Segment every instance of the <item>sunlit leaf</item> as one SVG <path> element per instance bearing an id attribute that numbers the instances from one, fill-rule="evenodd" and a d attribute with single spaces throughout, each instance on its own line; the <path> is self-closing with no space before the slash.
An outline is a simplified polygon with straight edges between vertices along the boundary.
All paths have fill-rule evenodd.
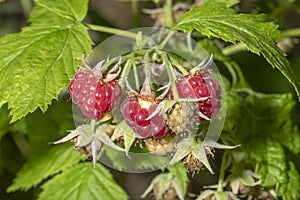
<path id="1" fill-rule="evenodd" d="M 80 200 L 84 199 L 95 200 L 103 199 L 116 200 L 123 200 L 128 199 L 126 194 L 118 184 L 114 181 L 112 176 L 108 170 L 98 163 L 94 169 L 92 163 L 80 163 L 71 168 L 69 168 L 45 183 L 42 187 L 43 190 L 37 199 L 42 200 Z"/>
<path id="2" fill-rule="evenodd" d="M 92 43 L 85 26 L 80 22 L 84 17 L 87 11 L 87 0 L 81 1 L 63 1 L 56 0 L 52 1 L 38 0 L 37 5 L 33 10 L 30 19 L 33 25 L 23 28 L 20 33 L 10 34 L 5 36 L 0 39 L 0 52 L 1 56 L 0 61 L 0 106 L 7 102 L 10 109 L 10 115 L 12 115 L 12 122 L 21 118 L 39 108 L 44 112 L 51 103 L 52 99 L 57 99 L 62 89 L 67 87 L 68 83 L 81 63 L 81 54 L 90 52 Z"/>

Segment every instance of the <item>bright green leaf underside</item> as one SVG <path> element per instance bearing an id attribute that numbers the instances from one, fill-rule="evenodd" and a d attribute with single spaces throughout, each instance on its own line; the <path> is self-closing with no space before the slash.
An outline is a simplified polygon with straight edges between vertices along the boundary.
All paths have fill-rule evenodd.
<path id="1" fill-rule="evenodd" d="M 116 200 L 121 200 L 128 199 L 127 195 L 113 179 L 109 171 L 99 164 L 97 164 L 94 170 L 92 163 L 81 163 L 73 167 L 56 176 L 50 180 L 42 186 L 43 191 L 40 195 L 38 199 L 41 200 L 80 200 L 84 199 L 95 200 L 103 199 Z"/>
<path id="2" fill-rule="evenodd" d="M 226 4 L 219 2 L 209 0 L 201 5 L 193 8 L 181 16 L 179 22 L 175 27 L 175 29 L 189 32 L 196 30 L 206 36 L 219 38 L 227 42 L 235 43 L 237 42 L 241 42 L 246 44 L 249 50 L 259 55 L 263 55 L 270 64 L 280 70 L 283 75 L 288 79 L 295 88 L 299 97 L 300 85 L 297 81 L 288 61 L 280 49 L 276 45 L 275 41 L 280 38 L 280 33 L 277 29 L 276 25 L 266 21 L 266 15 L 238 14 L 231 8 L 227 8 Z"/>
<path id="3" fill-rule="evenodd" d="M 0 106 L 7 102 L 10 109 L 10 114 L 13 122 L 21 118 L 39 108 L 43 111 L 47 109 L 53 99 L 57 98 L 61 90 L 66 87 L 81 62 L 81 54 L 91 52 L 91 41 L 86 28 L 80 21 L 84 18 L 87 8 L 87 1 L 73 1 L 69 0 L 62 3 L 58 0 L 53 1 L 39 0 L 31 15 L 32 26 L 24 28 L 22 32 L 8 35 L 0 39 L 0 100 Z M 75 11 L 81 9 L 80 15 L 75 15 Z"/>

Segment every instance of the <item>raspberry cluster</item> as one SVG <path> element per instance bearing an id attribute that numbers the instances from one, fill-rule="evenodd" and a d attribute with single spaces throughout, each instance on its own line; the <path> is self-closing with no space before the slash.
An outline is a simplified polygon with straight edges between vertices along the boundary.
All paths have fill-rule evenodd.
<path id="1" fill-rule="evenodd" d="M 78 105 L 85 116 L 96 120 L 101 119 L 104 115 L 106 113 L 117 107 L 120 101 L 121 95 L 122 95 L 122 91 L 119 85 L 115 81 L 107 82 L 103 82 L 99 76 L 97 76 L 91 72 L 82 70 L 76 73 L 74 79 L 70 83 L 68 89 L 74 103 Z"/>
<path id="2" fill-rule="evenodd" d="M 151 103 L 151 101 L 147 101 L 143 100 L 138 97 L 136 98 L 128 98 L 123 101 L 121 105 L 121 111 L 126 122 L 141 138 L 146 138 L 150 137 L 157 138 L 161 138 L 165 136 L 167 132 L 167 127 L 165 124 L 163 116 L 157 114 L 153 116 L 151 116 L 156 109 L 158 105 L 159 104 Z M 150 115 L 151 117 L 152 118 L 148 119 Z"/>
<path id="3" fill-rule="evenodd" d="M 203 101 L 198 101 L 198 110 L 205 116 L 199 116 L 201 121 L 206 120 L 202 117 L 205 117 L 211 119 L 216 116 L 221 106 L 221 88 L 217 80 L 212 77 L 209 73 L 201 73 L 203 74 L 187 75 L 183 77 L 176 83 L 176 87 L 178 92 L 178 96 L 181 98 L 200 98 L 207 97 L 207 99 Z M 173 100 L 173 95 L 171 92 L 170 96 Z"/>
<path id="4" fill-rule="evenodd" d="M 168 134 L 178 134 L 185 133 L 199 123 L 199 121 L 210 120 L 216 116 L 221 106 L 221 88 L 217 80 L 212 77 L 209 72 L 196 71 L 181 77 L 176 81 L 176 86 L 179 98 L 184 99 L 190 98 L 192 102 L 186 101 L 178 101 L 164 113 L 160 113 L 158 106 L 163 100 L 174 99 L 173 93 L 170 87 L 170 83 L 162 87 L 164 91 L 157 89 L 159 96 L 154 96 L 147 78 L 144 82 L 142 88 L 138 91 L 133 90 L 126 79 L 126 84 L 129 91 L 129 96 L 122 101 L 120 110 L 126 123 L 131 127 L 140 138 L 150 138 L 159 139 L 163 138 Z M 119 75 L 121 71 L 120 65 L 121 60 L 107 72 L 101 74 L 102 61 L 91 69 L 83 58 L 83 67 L 76 73 L 74 78 L 70 83 L 68 89 L 74 103 L 78 105 L 85 116 L 92 119 L 97 120 L 101 119 L 104 115 L 119 105 L 122 94 L 122 90 L 118 83 Z"/>

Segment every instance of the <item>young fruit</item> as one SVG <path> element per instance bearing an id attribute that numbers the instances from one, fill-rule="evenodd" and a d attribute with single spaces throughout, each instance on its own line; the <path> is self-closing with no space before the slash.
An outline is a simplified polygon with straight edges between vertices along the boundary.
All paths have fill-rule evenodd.
<path id="1" fill-rule="evenodd" d="M 178 93 L 179 98 L 193 98 L 195 99 L 207 97 L 207 99 L 202 101 L 198 101 L 198 107 L 200 120 L 210 119 L 214 118 L 217 114 L 221 106 L 221 88 L 217 80 L 212 77 L 208 72 L 202 73 L 197 72 L 194 74 L 190 74 L 183 77 L 177 81 L 176 86 Z M 169 98 L 174 98 L 172 92 Z"/>
<path id="2" fill-rule="evenodd" d="M 168 126 L 172 131 L 174 133 L 179 134 L 183 134 L 189 132 L 191 132 L 193 128 L 197 125 L 198 119 L 196 111 L 197 111 L 197 103 L 187 102 L 181 101 L 183 102 L 178 102 L 174 104 L 172 108 L 168 110 L 167 115 L 167 122 Z"/>
<path id="3" fill-rule="evenodd" d="M 121 112 L 127 124 L 142 138 L 154 137 L 155 138 L 161 138 L 165 136 L 167 132 L 167 128 L 166 123 L 162 115 L 158 114 L 151 116 L 156 109 L 158 105 L 158 101 L 154 99 L 153 95 L 152 95 L 150 87 L 146 79 L 140 93 L 134 92 L 132 96 L 124 100 L 121 105 Z"/>
<path id="4" fill-rule="evenodd" d="M 178 137 L 177 137 L 173 134 L 171 135 L 169 134 L 165 136 L 165 137 L 157 139 L 153 138 L 149 138 L 144 140 L 147 148 L 148 149 L 150 153 L 158 155 L 165 155 L 174 151 L 176 143 L 178 139 Z"/>
<path id="5" fill-rule="evenodd" d="M 110 73 L 105 74 L 105 78 L 101 72 L 101 68 L 102 62 L 96 65 L 96 67 L 92 70 L 87 66 L 85 58 L 83 62 L 84 67 L 80 68 L 80 69 L 75 75 L 74 79 L 70 83 L 68 89 L 70 94 L 72 98 L 73 103 L 77 104 L 80 108 L 83 114 L 87 117 L 97 120 L 101 119 L 104 115 L 106 113 L 117 107 L 120 102 L 120 100 L 122 93 L 121 87 L 117 83 L 118 73 L 113 75 Z M 112 68 L 117 68 L 116 66 Z"/>

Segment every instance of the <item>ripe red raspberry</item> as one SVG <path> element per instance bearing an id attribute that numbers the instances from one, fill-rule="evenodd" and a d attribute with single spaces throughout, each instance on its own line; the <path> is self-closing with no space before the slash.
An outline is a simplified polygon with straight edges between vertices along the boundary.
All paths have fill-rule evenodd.
<path id="1" fill-rule="evenodd" d="M 95 120 L 101 119 L 104 115 L 106 113 L 117 107 L 119 104 L 122 93 L 121 88 L 116 82 L 116 78 L 118 77 L 118 74 L 110 76 L 110 79 L 105 79 L 102 75 L 100 71 L 99 67 L 93 69 L 87 68 L 84 59 L 84 64 L 85 68 L 81 68 L 79 72 L 76 73 L 74 79 L 70 83 L 68 89 L 71 95 L 73 103 L 77 104 L 80 108 L 82 112 L 85 116 Z M 101 67 L 102 62 L 100 66 Z"/>
<path id="2" fill-rule="evenodd" d="M 158 114 L 153 117 L 149 119 L 147 119 L 155 110 L 158 105 L 159 104 L 146 102 L 145 101 L 138 98 L 132 97 L 133 98 L 128 98 L 123 101 L 121 105 L 121 111 L 124 118 L 127 124 L 142 138 L 154 137 L 155 138 L 161 138 L 165 136 L 167 131 L 167 128 L 164 121 L 163 116 L 162 116 Z"/>
<path id="3" fill-rule="evenodd" d="M 140 94 L 135 93 L 133 97 L 128 98 L 123 101 L 121 105 L 121 112 L 127 124 L 142 138 L 147 138 L 152 137 L 157 138 L 161 138 L 165 136 L 167 132 L 167 128 L 166 123 L 162 115 L 157 114 L 153 116 L 152 115 L 158 106 L 157 102 L 154 98 L 151 93 L 151 88 L 145 89 L 149 84 L 145 81 L 142 89 Z"/>
<path id="4" fill-rule="evenodd" d="M 214 118 L 217 114 L 221 106 L 221 88 L 217 80 L 212 77 L 209 73 L 198 73 L 194 75 L 187 75 L 183 77 L 176 83 L 176 87 L 178 92 L 178 96 L 181 98 L 198 98 L 209 97 L 203 101 L 198 101 L 198 109 L 204 116 L 200 116 L 200 120 L 206 120 L 202 117 L 205 117 L 210 119 Z M 174 97 L 171 91 L 170 96 L 172 100 Z"/>

